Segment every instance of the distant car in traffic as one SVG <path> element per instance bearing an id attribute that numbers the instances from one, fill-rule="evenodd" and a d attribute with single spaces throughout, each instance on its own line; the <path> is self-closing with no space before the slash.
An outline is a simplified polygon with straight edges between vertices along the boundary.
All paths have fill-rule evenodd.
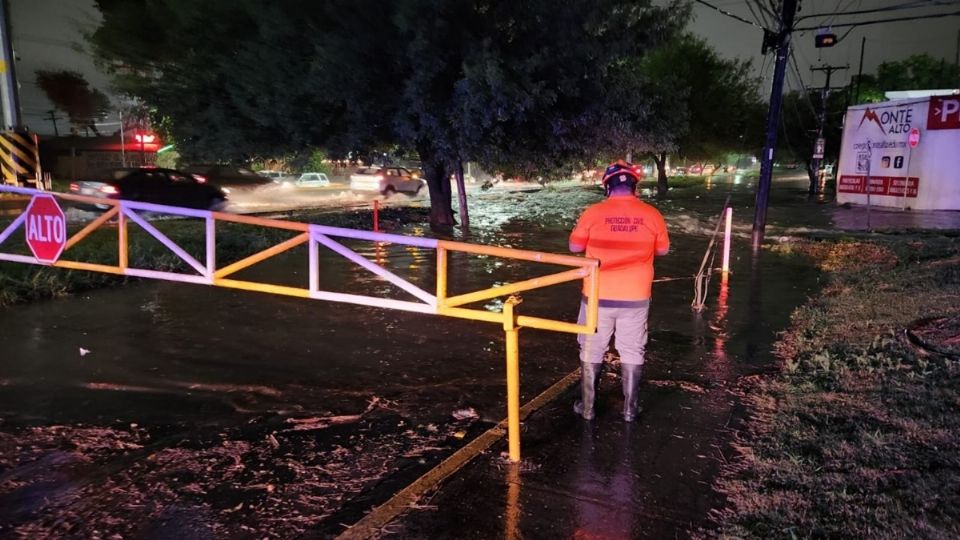
<path id="1" fill-rule="evenodd" d="M 260 175 L 246 168 L 221 165 L 211 165 L 193 165 L 185 168 L 184 171 L 204 180 L 209 183 L 228 188 L 254 188 L 274 184 L 273 179 Z"/>
<path id="2" fill-rule="evenodd" d="M 217 206 L 226 200 L 227 196 L 223 189 L 191 174 L 171 169 L 155 168 L 121 168 L 105 171 L 71 183 L 68 190 L 74 194 L 107 199 L 119 199 L 192 208 L 207 209 Z M 93 204 L 96 209 L 108 209 L 109 205 Z"/>
<path id="3" fill-rule="evenodd" d="M 311 187 L 324 187 L 329 186 L 330 181 L 325 173 L 308 172 L 302 174 L 295 180 L 294 185 L 297 187 L 302 187 L 306 188 Z"/>
<path id="4" fill-rule="evenodd" d="M 366 167 L 358 170 L 350 176 L 350 190 L 365 192 L 377 192 L 386 196 L 398 192 L 413 194 L 419 193 L 426 183 L 417 175 L 403 167 L 387 166 L 389 167 Z"/>
<path id="5" fill-rule="evenodd" d="M 268 178 L 275 183 L 293 182 L 296 178 L 296 176 L 282 171 L 270 170 L 262 170 L 256 173 L 261 176 Z"/>

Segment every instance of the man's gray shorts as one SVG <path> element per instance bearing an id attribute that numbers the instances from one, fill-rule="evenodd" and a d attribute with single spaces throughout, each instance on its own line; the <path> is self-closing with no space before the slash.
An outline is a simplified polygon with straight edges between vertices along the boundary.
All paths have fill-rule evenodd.
<path id="1" fill-rule="evenodd" d="M 619 352 L 621 363 L 638 365 L 644 363 L 645 347 L 648 339 L 647 324 L 649 309 L 649 301 L 623 302 L 601 300 L 598 315 L 597 333 L 590 335 L 578 334 L 578 341 L 580 348 L 580 358 L 582 362 L 593 363 L 601 363 L 609 346 L 611 337 L 615 335 L 615 348 Z M 586 319 L 586 303 L 582 300 L 579 313 L 578 322 L 582 325 Z"/>

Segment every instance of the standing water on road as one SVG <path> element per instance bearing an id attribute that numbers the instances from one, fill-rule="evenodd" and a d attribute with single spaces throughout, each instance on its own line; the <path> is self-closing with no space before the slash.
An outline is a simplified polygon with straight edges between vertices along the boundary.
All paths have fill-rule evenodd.
<path id="1" fill-rule="evenodd" d="M 176 537 L 293 536 L 307 531 L 331 536 L 506 415 L 503 329 L 494 324 L 166 282 L 142 282 L 58 300 L 12 307 L 1 311 L 0 412 L 0 534 L 36 537 L 110 535 Z M 643 475 L 633 479 L 628 500 L 643 501 L 645 514 L 657 515 L 662 533 L 679 523 L 701 523 L 717 501 L 707 487 L 728 442 L 738 409 L 733 391 L 738 378 L 772 368 L 769 344 L 792 310 L 815 286 L 816 274 L 798 261 L 766 256 L 752 265 L 748 243 L 752 186 L 726 185 L 678 190 L 659 206 L 667 219 L 673 245 L 671 254 L 656 263 L 658 278 L 671 278 L 655 284 L 647 372 L 641 399 L 645 412 L 629 436 L 645 449 L 632 465 Z M 456 240 L 556 253 L 566 252 L 568 234 L 583 207 L 602 198 L 597 188 L 567 185 L 515 193 L 476 193 L 471 196 L 471 231 Z M 522 402 L 526 402 L 578 367 L 575 335 L 524 330 L 520 342 Z M 692 282 L 728 190 L 733 190 L 736 238 L 729 289 L 719 290 L 719 279 L 713 279 L 706 313 L 691 312 Z M 452 253 L 449 265 L 451 295 L 551 273 L 554 267 Z M 434 251 L 351 242 L 350 247 L 428 290 L 433 290 L 436 268 Z M 790 234 L 791 228 L 822 228 L 830 220 L 819 207 L 802 202 L 802 188 L 786 188 L 770 213 L 771 235 Z M 321 287 L 344 292 L 381 293 L 394 288 L 321 249 Z M 584 472 L 564 469 L 560 457 L 538 453 L 536 442 L 580 427 L 582 422 L 570 412 L 560 424 L 531 433 L 525 461 L 541 472 L 529 482 L 562 482 Z M 575 321 L 580 284 L 571 283 L 525 294 L 520 313 Z M 306 249 L 301 248 L 243 272 L 243 276 L 299 286 L 307 283 Z M 607 384 L 600 413 L 616 410 L 619 389 Z M 574 525 L 558 519 L 553 532 L 569 536 Z M 425 234 L 419 222 L 391 232 Z M 485 306 L 499 312 L 501 298 Z M 569 408 L 566 395 L 555 406 Z M 407 530 L 418 531 L 415 515 Z"/>

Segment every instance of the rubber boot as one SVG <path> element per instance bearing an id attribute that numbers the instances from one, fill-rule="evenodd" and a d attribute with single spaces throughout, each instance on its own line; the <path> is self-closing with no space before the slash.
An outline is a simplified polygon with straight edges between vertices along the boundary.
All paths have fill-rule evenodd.
<path id="1" fill-rule="evenodd" d="M 581 399 L 574 403 L 574 412 L 587 420 L 592 420 L 595 416 L 594 406 L 597 390 L 601 379 L 602 363 L 595 363 L 581 362 L 581 369 L 582 373 L 581 382 Z"/>
<path id="2" fill-rule="evenodd" d="M 639 394 L 639 385 L 641 381 L 644 365 L 625 364 L 621 364 L 621 372 L 622 386 L 624 398 L 623 417 L 625 422 L 633 422 L 640 411 L 638 406 Z"/>

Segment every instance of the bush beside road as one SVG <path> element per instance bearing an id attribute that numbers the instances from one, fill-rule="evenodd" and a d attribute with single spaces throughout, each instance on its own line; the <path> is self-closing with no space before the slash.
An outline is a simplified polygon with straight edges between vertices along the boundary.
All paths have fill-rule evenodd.
<path id="1" fill-rule="evenodd" d="M 780 374 L 748 380 L 743 391 L 753 412 L 738 440 L 739 458 L 727 466 L 718 487 L 728 498 L 730 508 L 717 516 L 726 534 L 735 537 L 894 537 L 956 538 L 960 533 L 960 411 L 960 243 L 955 233 L 878 236 L 855 239 L 808 241 L 778 246 L 775 251 L 811 257 L 828 275 L 821 294 L 793 313 L 791 327 L 778 343 L 777 352 L 782 362 Z"/>

